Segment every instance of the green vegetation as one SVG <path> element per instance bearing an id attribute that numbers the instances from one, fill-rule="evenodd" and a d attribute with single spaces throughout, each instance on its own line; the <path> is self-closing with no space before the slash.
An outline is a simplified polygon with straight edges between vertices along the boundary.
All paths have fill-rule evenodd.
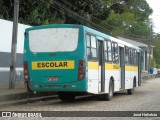
<path id="1" fill-rule="evenodd" d="M 143 42 L 148 43 L 153 33 L 151 29 L 152 23 L 150 19 L 149 20 L 149 15 L 151 15 L 152 11 L 148 4 L 145 0 L 20 0 L 20 4 L 19 21 L 21 23 L 35 26 L 39 25 L 48 24 L 57 24 L 61 23 L 72 24 L 82 24 L 91 27 L 109 34 L 113 36 L 122 36 L 131 38 L 143 41 Z M 13 12 L 14 0 L 0 0 L 0 18 L 9 20 L 13 20 Z M 160 41 L 158 37 L 155 43 L 154 55 L 156 62 L 160 64 L 160 54 L 158 54 L 160 51 Z"/>
<path id="2" fill-rule="evenodd" d="M 122 35 L 130 37 L 135 37 L 144 39 L 148 38 L 151 34 L 150 30 L 151 22 L 149 19 L 149 15 L 152 13 L 152 9 L 151 9 L 146 1 L 147 0 L 90 0 L 46 0 L 20 0 L 20 5 L 19 22 L 26 24 L 33 25 L 33 26 L 45 24 L 65 23 L 78 24 L 83 24 L 107 33 L 113 35 L 113 36 Z M 7 1 L 5 0 L 0 0 L 0 10 L 1 18 L 12 20 L 13 18 L 13 10 L 14 0 Z"/>
<path id="3" fill-rule="evenodd" d="M 156 63 L 156 67 L 160 69 L 160 37 L 157 37 L 156 41 L 155 39 L 153 46 L 154 44 L 154 52 L 153 50 L 154 55 L 152 56 L 154 56 L 154 60 Z"/>

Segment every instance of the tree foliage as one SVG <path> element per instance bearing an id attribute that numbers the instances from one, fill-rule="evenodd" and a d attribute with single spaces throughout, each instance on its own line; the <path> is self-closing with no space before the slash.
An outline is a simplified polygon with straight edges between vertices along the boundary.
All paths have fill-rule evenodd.
<path id="1" fill-rule="evenodd" d="M 20 0 L 19 22 L 26 24 L 33 25 L 33 26 L 47 24 L 65 23 L 76 24 L 83 24 L 94 28 L 112 35 L 115 36 L 120 35 L 124 35 L 130 37 L 134 37 L 141 38 L 145 39 L 149 37 L 151 33 L 150 30 L 151 23 L 149 19 L 149 16 L 152 12 L 152 10 L 147 3 L 146 0 L 76 0 L 78 1 L 72 0 Z M 14 0 L 0 0 L 0 18 L 3 18 L 8 20 L 12 20 L 13 18 L 13 12 Z"/>
<path id="2" fill-rule="evenodd" d="M 154 49 L 153 53 L 154 59 L 156 63 L 158 68 L 160 68 L 160 35 L 154 42 L 153 47 L 154 45 Z"/>
<path id="3" fill-rule="evenodd" d="M 148 39 L 150 39 L 153 33 L 151 27 L 152 23 L 148 16 L 152 13 L 152 9 L 149 6 L 146 0 L 20 0 L 19 17 L 19 22 L 25 24 L 34 26 L 46 24 L 57 24 L 61 23 L 72 24 L 83 24 L 85 25 L 107 33 L 113 36 L 122 36 L 132 38 L 145 39 L 145 42 L 148 43 Z M 9 20 L 13 21 L 13 16 L 14 0 L 0 0 L 0 18 Z M 158 64 L 160 64 L 160 38 L 158 34 L 156 37 L 154 52 L 155 59 Z"/>
<path id="4" fill-rule="evenodd" d="M 103 22 L 104 25 L 110 29 L 112 33 L 111 34 L 116 36 L 119 35 L 127 37 L 131 37 L 144 39 L 148 39 L 151 35 L 151 22 L 149 18 L 149 16 L 152 12 L 152 10 L 149 6 L 147 2 L 144 0 L 113 0 L 115 1 L 109 0 L 103 0 L 107 3 L 110 3 L 109 6 L 111 10 L 110 9 L 110 14 Z"/>

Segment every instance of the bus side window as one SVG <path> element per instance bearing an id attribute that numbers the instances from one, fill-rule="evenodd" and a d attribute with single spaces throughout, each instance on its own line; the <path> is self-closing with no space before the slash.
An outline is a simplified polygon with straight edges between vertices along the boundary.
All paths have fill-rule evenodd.
<path id="1" fill-rule="evenodd" d="M 137 67 L 138 65 L 138 53 L 136 49 L 135 52 L 136 53 L 135 55 L 136 59 L 135 57 L 136 65 Z"/>
<path id="2" fill-rule="evenodd" d="M 119 44 L 115 43 L 115 62 L 118 63 L 119 61 L 118 49 L 118 45 Z"/>
<path id="3" fill-rule="evenodd" d="M 129 56 L 129 66 L 131 62 L 131 59 L 130 57 L 131 55 L 130 56 L 131 52 L 130 53 L 131 49 L 129 48 L 128 48 Z"/>
<path id="4" fill-rule="evenodd" d="M 91 40 L 89 39 L 91 39 L 90 35 L 86 35 L 87 47 L 87 57 L 90 58 L 91 56 L 91 46 L 90 48 L 91 44 Z"/>
<path id="5" fill-rule="evenodd" d="M 108 61 L 110 61 L 111 63 L 112 59 L 112 46 L 111 41 L 107 41 L 107 49 L 108 57 Z"/>
<path id="6" fill-rule="evenodd" d="M 129 51 L 128 47 L 125 47 L 125 64 L 129 64 Z"/>
<path id="7" fill-rule="evenodd" d="M 132 65 L 134 66 L 135 65 L 134 62 L 134 49 L 132 49 Z"/>
<path id="8" fill-rule="evenodd" d="M 119 62 L 118 55 L 118 44 L 116 43 L 112 43 L 112 47 L 113 53 L 112 52 L 113 63 L 118 63 Z"/>
<path id="9" fill-rule="evenodd" d="M 131 54 L 132 65 L 134 66 L 134 49 L 132 49 Z"/>
<path id="10" fill-rule="evenodd" d="M 137 52 L 138 51 L 134 50 L 134 59 L 133 57 L 134 61 L 134 66 L 137 66 Z"/>
<path id="11" fill-rule="evenodd" d="M 93 59 L 97 58 L 97 43 L 96 45 L 97 41 L 96 43 L 96 37 L 95 36 L 91 36 L 91 55 Z"/>
<path id="12" fill-rule="evenodd" d="M 132 50 L 133 49 L 129 48 L 129 64 L 132 65 Z"/>
<path id="13" fill-rule="evenodd" d="M 108 51 L 107 53 L 108 48 L 107 41 L 104 42 L 105 55 L 105 60 L 108 61 Z"/>
<path id="14" fill-rule="evenodd" d="M 132 49 L 132 65 L 135 66 L 134 55 L 135 57 L 135 52 L 134 51 L 136 50 Z"/>
<path id="15" fill-rule="evenodd" d="M 133 58 L 132 51 L 133 51 L 130 47 L 130 64 L 132 67 L 133 63 Z"/>

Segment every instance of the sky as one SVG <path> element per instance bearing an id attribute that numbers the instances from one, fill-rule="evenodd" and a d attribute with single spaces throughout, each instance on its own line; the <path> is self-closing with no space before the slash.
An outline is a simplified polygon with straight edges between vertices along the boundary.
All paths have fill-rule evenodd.
<path id="1" fill-rule="evenodd" d="M 153 29 L 155 33 L 160 33 L 160 0 L 146 0 L 149 5 L 153 10 L 153 12 L 151 16 L 149 17 L 153 19 L 153 23 L 154 23 Z"/>

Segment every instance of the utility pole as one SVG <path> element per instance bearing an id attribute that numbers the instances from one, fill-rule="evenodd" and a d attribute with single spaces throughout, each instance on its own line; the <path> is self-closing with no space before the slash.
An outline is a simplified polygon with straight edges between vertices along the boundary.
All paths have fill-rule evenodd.
<path id="1" fill-rule="evenodd" d="M 148 73 L 150 73 L 151 63 L 151 51 L 152 45 L 151 47 L 152 41 L 152 24 L 151 27 L 150 32 L 151 30 L 151 35 L 149 41 L 149 60 L 148 69 Z"/>
<path id="2" fill-rule="evenodd" d="M 13 24 L 12 39 L 11 51 L 10 62 L 10 69 L 9 84 L 9 89 L 14 89 L 15 87 L 16 73 L 16 69 L 15 71 L 16 67 L 16 55 L 17 45 L 17 41 L 18 25 L 19 9 L 19 0 L 14 0 L 14 15 Z"/>

